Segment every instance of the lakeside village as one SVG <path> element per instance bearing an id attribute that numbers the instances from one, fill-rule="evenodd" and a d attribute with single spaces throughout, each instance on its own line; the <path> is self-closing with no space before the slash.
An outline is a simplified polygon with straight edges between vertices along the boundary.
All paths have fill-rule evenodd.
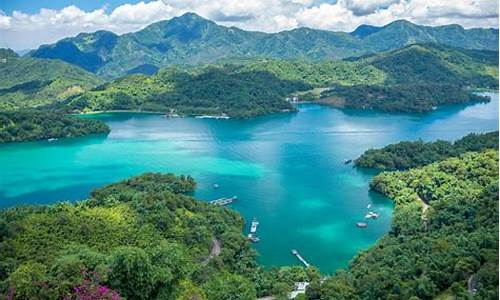
<path id="1" fill-rule="evenodd" d="M 294 290 L 288 294 L 288 298 L 292 299 L 296 298 L 299 294 L 304 294 L 310 282 L 295 282 L 294 285 Z M 255 217 L 254 217 L 250 225 L 249 233 L 247 235 L 248 240 L 252 242 L 252 243 L 256 243 L 260 241 L 260 239 L 257 235 L 257 231 L 259 223 Z M 233 203 L 239 199 L 236 195 L 232 197 L 225 197 L 210 201 L 209 200 L 209 204 L 219 206 L 225 206 Z M 298 250 L 292 248 L 291 254 L 297 258 L 305 268 L 311 267 L 311 264 L 306 261 L 304 257 L 300 254 Z M 368 211 L 368 213 L 363 217 L 367 220 L 373 220 L 378 218 L 380 214 L 373 211 Z M 369 223 L 362 221 L 364 222 L 357 222 L 356 225 L 359 228 L 367 228 Z M 214 190 L 219 188 L 219 184 L 214 184 L 213 186 Z M 353 160 L 345 160 L 344 163 L 348 164 Z M 370 210 L 371 204 L 369 204 L 365 207 Z M 269 298 L 269 297 L 264 300 L 271 300 L 275 298 Z"/>

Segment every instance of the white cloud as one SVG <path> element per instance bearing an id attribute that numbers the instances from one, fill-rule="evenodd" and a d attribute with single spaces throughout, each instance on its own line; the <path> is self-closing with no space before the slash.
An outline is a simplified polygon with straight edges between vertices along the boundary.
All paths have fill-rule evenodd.
<path id="1" fill-rule="evenodd" d="M 323 0 L 254 0 L 250 1 L 234 0 L 159 0 L 147 2 L 140 2 L 136 4 L 124 4 L 109 12 L 105 7 L 91 11 L 85 11 L 75 6 L 69 6 L 59 10 L 41 9 L 36 15 L 15 11 L 8 15 L 0 10 L 0 47 L 9 47 L 17 49 L 33 48 L 43 43 L 52 43 L 64 37 L 76 35 L 80 32 L 90 32 L 102 29 L 109 30 L 119 34 L 138 30 L 153 22 L 174 17 L 189 11 L 193 11 L 222 25 L 235 26 L 245 29 L 273 32 L 304 26 L 323 29 L 351 31 L 361 24 L 384 25 L 399 18 L 426 25 L 439 25 L 455 23 L 468 27 L 498 27 L 498 0 L 338 0 L 334 3 Z"/>

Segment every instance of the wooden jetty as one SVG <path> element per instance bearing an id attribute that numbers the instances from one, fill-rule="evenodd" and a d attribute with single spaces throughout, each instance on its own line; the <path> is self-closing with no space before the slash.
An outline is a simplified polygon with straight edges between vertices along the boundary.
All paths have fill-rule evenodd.
<path id="1" fill-rule="evenodd" d="M 222 198 L 210 201 L 209 200 L 209 204 L 213 205 L 222 206 L 227 205 L 231 203 L 232 203 L 237 200 L 237 196 L 232 196 L 234 197 L 226 198 Z"/>
<path id="2" fill-rule="evenodd" d="M 307 268 L 311 266 L 310 265 L 300 254 L 297 250 L 293 250 L 291 251 L 293 255 L 297 257 L 302 264 L 305 264 L 303 265 Z"/>

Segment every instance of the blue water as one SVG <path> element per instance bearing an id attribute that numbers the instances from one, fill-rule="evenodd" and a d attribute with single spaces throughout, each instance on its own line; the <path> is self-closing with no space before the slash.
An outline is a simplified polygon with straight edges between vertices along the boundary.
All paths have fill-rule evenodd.
<path id="1" fill-rule="evenodd" d="M 10 206 L 25 203 L 50 203 L 55 201 L 84 199 L 93 188 L 148 171 L 172 172 L 192 175 L 199 182 L 195 197 L 204 200 L 212 200 L 220 197 L 238 195 L 239 200 L 231 206 L 249 220 L 256 216 L 260 223 L 258 234 L 262 240 L 255 246 L 260 254 L 259 261 L 266 266 L 298 264 L 297 259 L 290 254 L 290 249 L 297 249 L 312 264 L 319 267 L 322 272 L 330 273 L 341 267 L 346 267 L 350 259 L 360 250 L 368 247 L 389 230 L 393 203 L 381 195 L 369 191 L 369 182 L 375 171 L 359 170 L 343 163 L 344 159 L 355 158 L 367 149 L 405 140 L 457 139 L 470 132 L 486 132 L 498 129 L 498 94 L 489 94 L 494 98 L 490 103 L 442 108 L 428 114 L 391 114 L 369 111 L 342 110 L 313 105 L 302 105 L 298 113 L 272 115 L 249 120 L 165 119 L 158 115 L 124 113 L 95 115 L 105 121 L 113 128 L 110 135 L 61 140 L 54 142 L 36 142 L 4 145 L 0 147 L 0 206 Z M 364 220 L 368 204 L 382 215 L 376 220 L 370 220 L 368 228 L 360 229 L 355 226 L 355 222 Z M 213 183 L 219 184 L 219 189 L 213 190 Z"/>

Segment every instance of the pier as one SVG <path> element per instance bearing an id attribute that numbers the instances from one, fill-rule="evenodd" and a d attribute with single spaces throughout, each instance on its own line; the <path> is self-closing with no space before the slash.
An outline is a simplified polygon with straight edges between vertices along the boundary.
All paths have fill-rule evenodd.
<path id="1" fill-rule="evenodd" d="M 297 250 L 292 250 L 292 254 L 297 257 L 302 264 L 307 268 L 311 266 L 300 254 Z"/>
<path id="2" fill-rule="evenodd" d="M 237 196 L 234 196 L 230 198 L 222 198 L 210 201 L 209 200 L 209 204 L 213 205 L 222 206 L 227 205 L 231 203 L 232 203 L 237 200 Z"/>

